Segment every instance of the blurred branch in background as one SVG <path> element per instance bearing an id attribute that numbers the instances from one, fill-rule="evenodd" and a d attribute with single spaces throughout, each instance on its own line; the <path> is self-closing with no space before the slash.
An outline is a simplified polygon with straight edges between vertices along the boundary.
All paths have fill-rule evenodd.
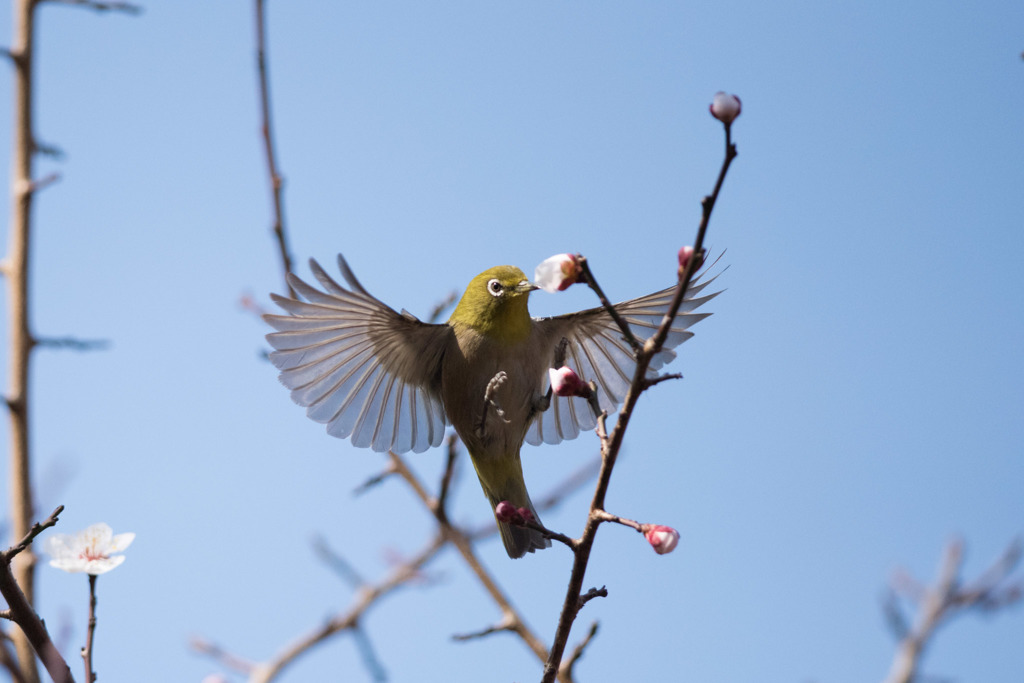
<path id="1" fill-rule="evenodd" d="M 1024 593 L 1024 581 L 1010 577 L 1019 563 L 1024 547 L 1020 539 L 1015 539 L 995 562 L 973 581 L 966 582 L 961 575 L 964 556 L 964 542 L 956 539 L 947 544 L 935 583 L 931 586 L 923 584 L 903 571 L 897 571 L 893 576 L 882 607 L 888 623 L 900 643 L 885 683 L 910 683 L 917 679 L 923 654 L 939 627 L 958 615 L 968 611 L 993 612 L 1019 601 Z M 917 613 L 911 626 L 904 614 L 900 602 L 901 598 L 917 606 Z"/>
<path id="2" fill-rule="evenodd" d="M 454 547 L 498 607 L 501 615 L 497 624 L 468 635 L 452 635 L 455 640 L 466 640 L 506 631 L 516 634 L 543 663 L 549 654 L 538 637 L 526 626 L 524 620 L 475 553 L 473 545 L 476 540 L 495 536 L 497 529 L 493 522 L 478 530 L 468 531 L 450 523 L 439 492 L 449 488 L 458 452 L 458 442 L 452 437 L 449 441 L 448 464 L 441 478 L 438 497 L 432 496 L 399 456 L 390 454 L 386 472 L 396 475 L 407 483 L 438 524 L 437 532 L 416 554 L 400 563 L 383 579 L 375 583 L 366 582 L 350 562 L 331 549 L 320 538 L 314 542 L 314 551 L 336 574 L 356 592 L 353 603 L 320 626 L 297 638 L 269 660 L 259 662 L 240 657 L 203 638 L 192 638 L 192 648 L 197 652 L 215 659 L 224 667 L 247 676 L 249 683 L 271 683 L 292 663 L 334 636 L 348 632 L 355 638 L 363 663 L 375 681 L 386 680 L 385 668 L 377 659 L 363 625 L 364 617 L 379 601 L 402 587 L 414 584 L 436 585 L 422 572 L 445 548 Z M 590 462 L 554 486 L 537 507 L 540 512 L 554 507 L 566 497 L 593 479 L 597 462 Z M 572 661 L 576 661 L 596 630 L 596 624 L 588 636 L 577 648 Z M 571 666 L 558 679 L 566 683 L 572 682 Z M 372 487 L 389 477 L 374 477 Z M 356 491 L 368 490 L 365 484 Z"/>

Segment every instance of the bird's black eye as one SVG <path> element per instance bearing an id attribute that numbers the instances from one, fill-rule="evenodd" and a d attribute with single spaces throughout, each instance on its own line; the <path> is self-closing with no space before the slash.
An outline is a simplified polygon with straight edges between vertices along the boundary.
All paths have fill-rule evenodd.
<path id="1" fill-rule="evenodd" d="M 503 291 L 503 285 L 496 279 L 491 279 L 487 284 L 487 288 L 489 293 L 493 296 L 497 297 L 502 295 Z"/>

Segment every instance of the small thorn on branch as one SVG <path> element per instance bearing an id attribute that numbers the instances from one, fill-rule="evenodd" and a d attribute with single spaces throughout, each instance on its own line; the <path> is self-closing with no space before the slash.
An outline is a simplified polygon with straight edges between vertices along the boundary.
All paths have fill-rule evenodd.
<path id="1" fill-rule="evenodd" d="M 96 0 L 43 0 L 50 3 L 81 7 L 99 12 L 120 12 L 126 14 L 138 15 L 142 13 L 141 6 L 125 2 L 104 2 Z"/>
<path id="2" fill-rule="evenodd" d="M 86 351 L 107 350 L 111 345 L 111 341 L 102 339 L 86 340 L 80 339 L 73 337 L 67 336 L 65 337 L 42 337 L 34 340 L 35 345 L 42 348 L 65 349 L 76 351 Z"/>
<path id="3" fill-rule="evenodd" d="M 596 597 L 608 597 L 608 592 L 606 586 L 602 586 L 600 589 L 592 588 L 584 594 L 579 597 L 578 605 L 578 609 L 582 609 L 585 604 Z"/>
<path id="4" fill-rule="evenodd" d="M 643 381 L 643 388 L 647 389 L 667 380 L 674 380 L 683 379 L 683 375 L 680 373 L 668 373 L 652 378 L 645 378 Z"/>

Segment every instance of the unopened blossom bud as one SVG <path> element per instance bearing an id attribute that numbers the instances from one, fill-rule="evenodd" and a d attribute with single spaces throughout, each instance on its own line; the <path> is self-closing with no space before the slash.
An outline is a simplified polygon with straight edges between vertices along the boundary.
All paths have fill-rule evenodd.
<path id="1" fill-rule="evenodd" d="M 709 108 L 711 115 L 722 122 L 727 125 L 731 124 L 741 113 L 741 101 L 737 96 L 720 91 L 714 95 L 713 101 Z"/>
<path id="2" fill-rule="evenodd" d="M 659 554 L 666 554 L 672 552 L 677 545 L 680 537 L 679 532 L 670 527 L 661 525 L 643 525 L 644 535 L 654 550 Z"/>
<path id="3" fill-rule="evenodd" d="M 521 513 L 511 502 L 504 500 L 498 503 L 495 508 L 495 516 L 498 521 L 506 523 L 517 524 L 521 524 L 523 520 Z"/>
<path id="4" fill-rule="evenodd" d="M 528 508 L 522 507 L 524 508 L 518 508 L 517 512 L 523 523 L 531 522 L 534 521 L 534 516 L 532 511 Z"/>
<path id="5" fill-rule="evenodd" d="M 686 269 L 691 258 L 693 258 L 694 252 L 694 248 L 691 246 L 684 246 L 679 250 L 678 255 L 679 266 L 681 271 Z M 702 254 L 695 265 L 695 270 L 700 268 L 703 261 Z"/>
<path id="6" fill-rule="evenodd" d="M 550 293 L 564 290 L 577 281 L 581 272 L 581 268 L 575 255 L 566 253 L 556 255 L 542 261 L 535 269 L 534 283 L 539 287 Z"/>
<path id="7" fill-rule="evenodd" d="M 553 368 L 549 369 L 549 378 L 553 393 L 558 396 L 567 397 L 572 397 L 576 396 L 586 398 L 590 397 L 591 391 L 590 387 L 568 366 L 564 366 L 558 369 Z"/>

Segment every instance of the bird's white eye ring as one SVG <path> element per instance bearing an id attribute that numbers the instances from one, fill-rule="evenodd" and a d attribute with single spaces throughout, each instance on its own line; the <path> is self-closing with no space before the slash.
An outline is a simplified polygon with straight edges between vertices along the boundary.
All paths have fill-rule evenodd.
<path id="1" fill-rule="evenodd" d="M 490 279 L 487 284 L 487 289 L 489 293 L 493 296 L 497 297 L 502 295 L 503 291 L 503 287 L 498 279 Z"/>

